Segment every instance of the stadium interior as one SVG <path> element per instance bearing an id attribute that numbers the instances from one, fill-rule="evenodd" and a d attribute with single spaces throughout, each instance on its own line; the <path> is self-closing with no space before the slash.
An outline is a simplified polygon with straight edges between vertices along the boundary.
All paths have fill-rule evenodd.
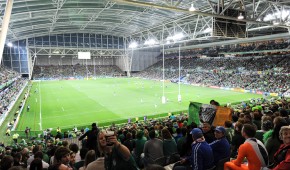
<path id="1" fill-rule="evenodd" d="M 17 169 L 61 169 L 61 166 L 74 170 L 85 169 L 140 169 L 157 170 L 161 169 L 226 170 L 248 169 L 253 170 L 264 168 L 277 170 L 290 169 L 290 12 L 290 0 L 284 0 L 0 0 L 0 84 L 0 170 Z M 255 161 L 242 151 L 252 138 L 260 148 L 254 151 Z M 69 154 L 69 161 L 57 160 L 59 152 Z M 86 105 L 82 102 L 88 101 L 97 105 L 85 109 Z M 200 143 L 205 150 L 195 153 L 198 148 L 196 143 Z M 188 88 L 195 88 L 196 94 L 188 94 Z M 200 160 L 207 152 L 213 156 Z M 51 127 L 50 121 L 56 123 L 58 127 Z M 106 136 L 105 146 L 101 136 Z M 115 109 L 112 102 L 119 102 Z M 133 108 L 127 114 L 125 108 Z M 112 130 L 114 135 L 106 137 Z M 87 116 L 82 111 L 92 114 Z M 92 115 L 100 114 L 100 118 Z M 110 151 L 104 147 L 112 147 Z M 254 129 L 254 136 L 250 131 Z"/>

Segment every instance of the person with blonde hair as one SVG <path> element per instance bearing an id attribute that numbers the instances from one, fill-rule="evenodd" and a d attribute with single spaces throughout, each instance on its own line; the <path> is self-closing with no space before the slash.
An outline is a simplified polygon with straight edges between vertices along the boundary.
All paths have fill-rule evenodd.
<path id="1" fill-rule="evenodd" d="M 274 157 L 274 166 L 275 166 L 273 170 L 283 170 L 290 169 L 290 126 L 288 125 L 289 126 L 285 126 L 281 127 L 279 134 L 280 138 L 283 142 L 283 143 L 275 154 Z"/>

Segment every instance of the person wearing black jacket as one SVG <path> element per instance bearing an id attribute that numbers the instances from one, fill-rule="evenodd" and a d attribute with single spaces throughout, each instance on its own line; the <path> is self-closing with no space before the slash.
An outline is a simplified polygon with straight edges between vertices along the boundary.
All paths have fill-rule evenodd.
<path id="1" fill-rule="evenodd" d="M 100 156 L 99 153 L 97 146 L 97 137 L 99 130 L 96 125 L 96 123 L 94 123 L 92 124 L 92 128 L 93 129 L 89 130 L 79 138 L 79 141 L 83 140 L 86 136 L 87 137 L 85 146 L 84 147 L 88 148 L 90 150 L 94 150 L 96 152 L 97 156 Z"/>

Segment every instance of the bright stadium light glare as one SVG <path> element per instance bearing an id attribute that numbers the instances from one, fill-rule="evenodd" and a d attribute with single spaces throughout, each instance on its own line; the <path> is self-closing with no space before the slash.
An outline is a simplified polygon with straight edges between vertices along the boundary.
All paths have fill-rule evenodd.
<path id="1" fill-rule="evenodd" d="M 196 8 L 195 8 L 193 3 L 192 2 L 190 9 L 189 7 L 189 11 L 196 11 Z"/>
<path id="2" fill-rule="evenodd" d="M 138 43 L 136 42 L 132 42 L 129 44 L 129 48 L 136 48 L 138 45 Z"/>
<path id="3" fill-rule="evenodd" d="M 244 18 L 244 17 L 242 13 L 240 13 L 240 15 L 238 17 L 239 20 L 243 20 Z"/>
<path id="4" fill-rule="evenodd" d="M 179 33 L 175 34 L 172 38 L 174 39 L 172 40 L 178 40 L 183 38 L 184 37 L 183 33 Z"/>
<path id="5" fill-rule="evenodd" d="M 10 42 L 8 42 L 7 45 L 9 47 L 13 47 L 13 44 Z"/>
<path id="6" fill-rule="evenodd" d="M 158 42 L 153 39 L 148 39 L 150 40 L 146 40 L 144 44 L 145 45 L 153 45 L 158 44 L 156 43 Z"/>
<path id="7" fill-rule="evenodd" d="M 204 33 L 208 33 L 212 32 L 212 28 L 207 28 L 202 32 Z"/>

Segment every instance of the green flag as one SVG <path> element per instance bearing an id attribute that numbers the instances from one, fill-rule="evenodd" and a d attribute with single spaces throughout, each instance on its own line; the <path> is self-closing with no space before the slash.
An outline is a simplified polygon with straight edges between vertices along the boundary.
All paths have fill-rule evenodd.
<path id="1" fill-rule="evenodd" d="M 188 121 L 188 125 L 189 125 L 193 122 L 197 124 L 199 127 L 200 123 L 199 114 L 200 108 L 202 104 L 200 103 L 194 102 L 190 102 L 189 107 L 188 113 L 189 113 Z"/>

